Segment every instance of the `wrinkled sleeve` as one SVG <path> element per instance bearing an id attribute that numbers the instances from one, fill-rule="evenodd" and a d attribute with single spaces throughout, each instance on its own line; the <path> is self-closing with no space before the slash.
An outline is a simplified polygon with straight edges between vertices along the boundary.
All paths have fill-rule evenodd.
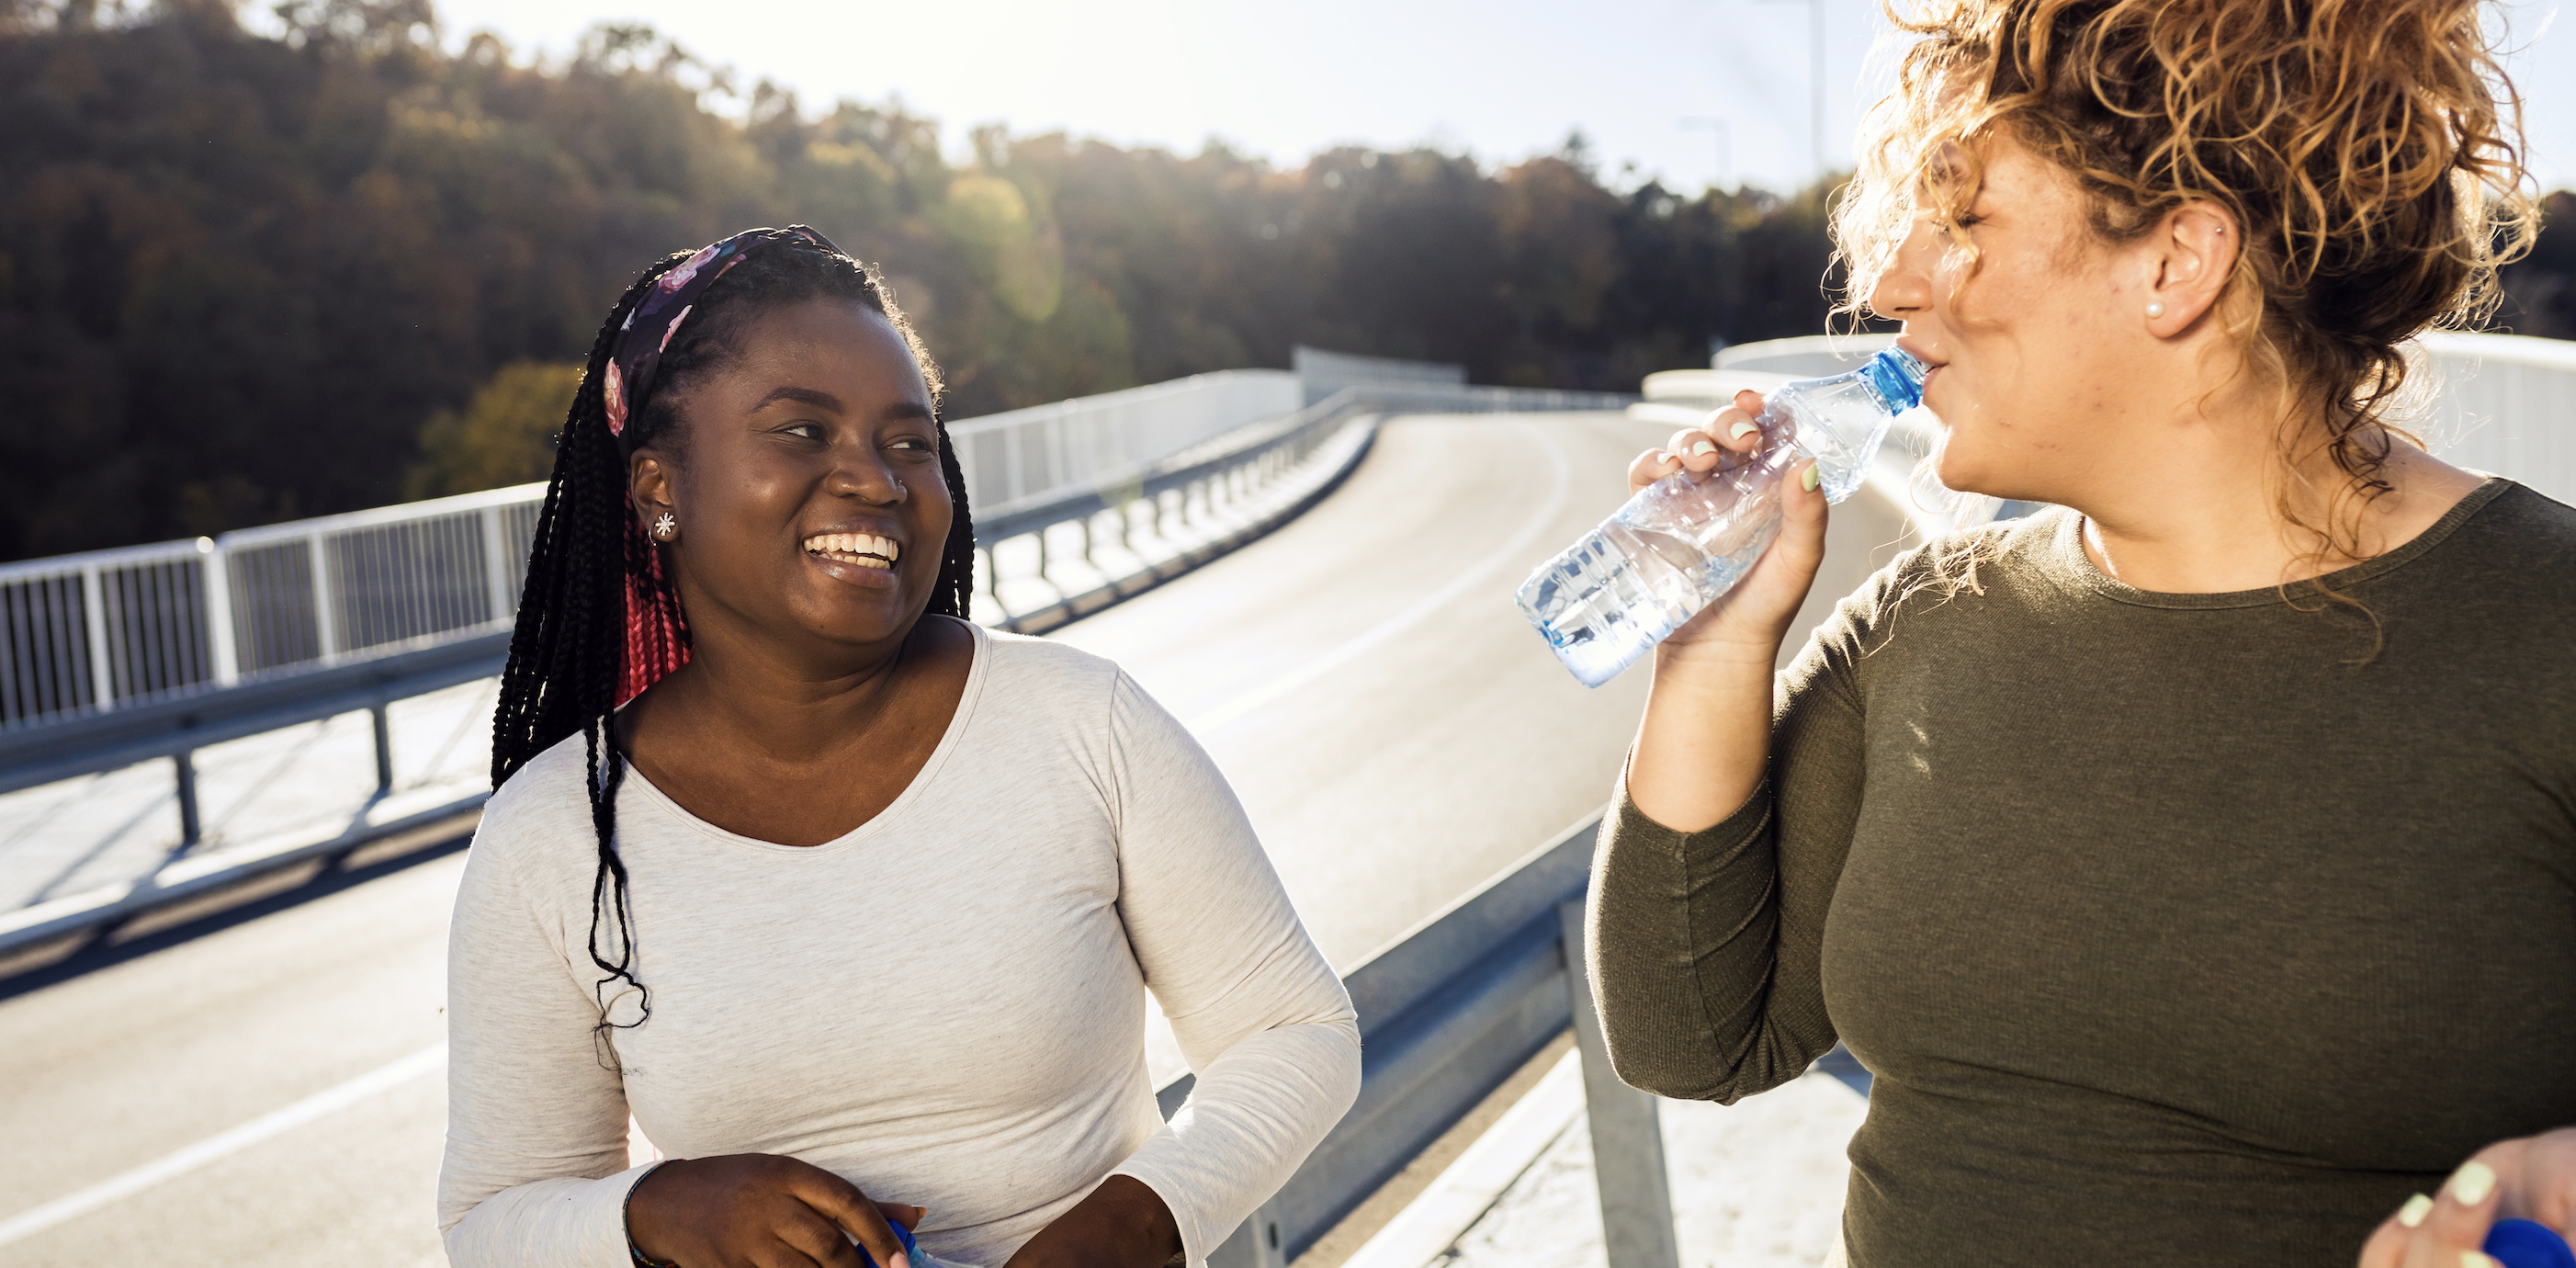
<path id="1" fill-rule="evenodd" d="M 438 1189 L 439 1221 L 450 1263 L 460 1268 L 628 1268 L 622 1202 L 644 1169 L 627 1169 L 627 1105 L 612 1051 L 594 1030 L 600 1015 L 511 868 L 506 837 L 524 806 L 495 800 L 471 850 L 452 920 L 449 951 L 449 1119 Z"/>
<path id="2" fill-rule="evenodd" d="M 1837 1042 L 1823 999 L 1820 965 L 1825 918 L 1858 820 L 1864 773 L 1862 711 L 1851 681 L 1851 654 L 1889 578 L 1884 574 L 1840 606 L 1778 680 L 1769 775 L 1728 819 L 1701 832 L 1682 833 L 1650 819 L 1629 798 L 1624 768 L 1597 844 L 1588 898 L 1585 951 L 1612 1065 L 1622 1081 L 1664 1096 L 1729 1103 L 1795 1079 Z"/>
<path id="3" fill-rule="evenodd" d="M 1152 1187 L 1176 1216 L 1186 1257 L 1197 1264 L 1278 1189 L 1354 1102 L 1361 1079 L 1356 1016 L 1341 982 L 1308 936 L 1236 798 L 1208 756 L 1181 725 L 1121 674 L 1113 703 L 1113 768 L 1121 873 L 1120 909 L 1134 953 L 1197 1078 L 1189 1101 L 1167 1125 L 1114 1170 Z"/>

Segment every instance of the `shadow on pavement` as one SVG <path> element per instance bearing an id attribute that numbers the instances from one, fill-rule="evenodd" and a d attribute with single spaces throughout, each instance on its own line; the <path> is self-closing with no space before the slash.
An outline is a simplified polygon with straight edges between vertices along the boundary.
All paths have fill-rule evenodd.
<path id="1" fill-rule="evenodd" d="M 224 891 L 138 914 L 118 924 L 0 959 L 0 1002 L 103 969 L 160 952 L 369 882 L 461 850 L 470 843 L 479 811 L 443 824 L 359 848 L 336 860 L 319 860 L 252 879 Z"/>

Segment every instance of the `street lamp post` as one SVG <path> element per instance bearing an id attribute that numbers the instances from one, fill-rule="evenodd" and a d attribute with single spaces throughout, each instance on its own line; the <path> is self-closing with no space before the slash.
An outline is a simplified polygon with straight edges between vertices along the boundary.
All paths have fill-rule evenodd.
<path id="1" fill-rule="evenodd" d="M 1827 90 L 1825 20 L 1826 13 L 1825 0 L 1807 0 L 1810 14 L 1811 92 L 1811 157 L 1818 180 L 1823 179 L 1826 173 L 1825 140 Z"/>
<path id="2" fill-rule="evenodd" d="M 1802 0 L 1808 7 L 1810 16 L 1811 110 L 1810 126 L 1811 160 L 1817 180 L 1822 179 L 1827 170 L 1825 154 L 1825 123 L 1827 79 L 1826 66 L 1826 0 Z"/>

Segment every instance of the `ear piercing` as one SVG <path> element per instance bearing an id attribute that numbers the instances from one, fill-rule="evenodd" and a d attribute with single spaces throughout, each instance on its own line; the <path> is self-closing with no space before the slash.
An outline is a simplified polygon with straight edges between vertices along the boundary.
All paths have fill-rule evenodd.
<path id="1" fill-rule="evenodd" d="M 658 517 L 652 527 L 651 534 L 656 541 L 666 543 L 675 539 L 677 535 L 677 527 L 675 517 L 668 511 Z"/>
<path id="2" fill-rule="evenodd" d="M 2165 311 L 2165 306 L 2159 301 L 2150 301 L 2145 307 L 2146 315 L 2150 320 L 2162 317 Z"/>

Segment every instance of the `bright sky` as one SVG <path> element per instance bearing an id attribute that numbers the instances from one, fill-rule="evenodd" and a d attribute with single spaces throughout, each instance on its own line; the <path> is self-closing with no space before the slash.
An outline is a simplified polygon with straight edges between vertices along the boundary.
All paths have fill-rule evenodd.
<path id="1" fill-rule="evenodd" d="M 1053 130 L 1192 153 L 1211 135 L 1290 168 L 1338 142 L 1398 148 L 1423 141 L 1503 163 L 1557 148 L 1571 128 L 1583 129 L 1613 179 L 1625 161 L 1679 189 L 1743 182 L 1784 189 L 1812 177 L 1810 4 L 1822 7 L 1828 104 L 1823 130 L 1828 162 L 1848 164 L 1857 114 L 1884 81 L 1878 0 L 1311 0 L 1253 5 L 1217 0 L 843 0 L 439 0 L 450 41 L 489 27 L 519 49 L 562 55 L 595 20 L 646 21 L 751 83 L 764 75 L 796 90 L 811 113 L 845 96 L 877 103 L 898 95 L 961 147 L 968 127 L 998 120 L 1020 134 Z M 2518 52 L 2509 66 L 2527 101 L 2533 166 L 2546 188 L 2576 186 L 2576 20 L 2576 0 L 2503 0 Z"/>

